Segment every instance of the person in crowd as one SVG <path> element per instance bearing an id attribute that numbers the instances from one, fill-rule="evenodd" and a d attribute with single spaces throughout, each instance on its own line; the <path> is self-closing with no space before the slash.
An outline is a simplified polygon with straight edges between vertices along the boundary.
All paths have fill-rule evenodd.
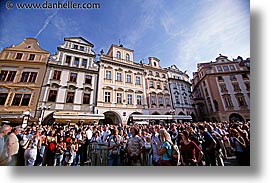
<path id="1" fill-rule="evenodd" d="M 16 127 L 12 129 L 11 133 L 8 135 L 7 140 L 7 154 L 8 162 L 8 166 L 16 166 L 18 162 L 17 163 L 18 159 L 19 143 L 19 141 L 17 137 L 18 134 L 21 133 L 22 129 L 20 126 L 16 126 Z"/>
<path id="2" fill-rule="evenodd" d="M 32 135 L 28 138 L 29 144 L 28 142 L 28 146 L 24 153 L 25 166 L 34 166 L 35 160 L 36 162 L 37 154 L 39 152 L 41 148 L 41 136 L 42 130 L 40 129 L 34 132 L 37 132 L 34 135 L 30 134 Z"/>
<path id="3" fill-rule="evenodd" d="M 157 166 L 159 165 L 159 162 L 161 158 L 160 155 L 158 155 L 157 147 L 160 147 L 161 145 L 161 143 L 158 131 L 159 131 L 159 127 L 158 125 L 154 125 L 150 128 L 151 136 L 151 143 L 152 151 L 151 149 L 152 159 L 152 165 Z"/>
<path id="4" fill-rule="evenodd" d="M 194 141 L 190 140 L 189 132 L 184 130 L 181 134 L 182 140 L 181 138 L 180 146 L 181 160 L 181 164 L 184 166 L 197 166 L 200 161 L 201 161 L 203 156 L 203 152 L 202 151 Z"/>
<path id="5" fill-rule="evenodd" d="M 5 150 L 6 144 L 6 139 L 11 130 L 11 129 L 10 125 L 6 125 L 6 124 L 0 127 L 0 166 L 6 165 L 7 161 L 6 160 Z"/>
<path id="6" fill-rule="evenodd" d="M 121 148 L 123 145 L 123 138 L 118 134 L 118 130 L 119 129 L 115 128 L 112 130 L 113 132 L 108 141 L 107 150 L 109 151 L 108 154 L 108 166 L 120 166 L 121 160 L 120 152 Z"/>
<path id="7" fill-rule="evenodd" d="M 63 164 L 63 158 L 66 151 L 66 143 L 64 141 L 64 137 L 60 135 L 61 136 L 57 136 L 57 141 L 55 154 L 54 161 L 54 165 L 52 166 L 62 166 Z"/>
<path id="8" fill-rule="evenodd" d="M 154 140 L 153 144 L 156 145 L 157 153 L 160 157 L 161 155 L 161 160 L 159 161 L 159 165 L 162 166 L 172 166 L 171 160 L 172 154 L 172 146 L 173 142 L 172 142 L 170 134 L 169 134 L 165 128 L 159 130 L 159 135 L 161 143 L 161 147 L 158 147 L 158 145 Z"/>
<path id="9" fill-rule="evenodd" d="M 54 164 L 54 160 L 56 148 L 57 138 L 55 131 L 56 132 L 53 128 L 53 130 L 49 132 L 49 134 L 46 139 L 46 148 L 44 154 L 44 161 L 43 166 L 53 166 Z"/>
<path id="10" fill-rule="evenodd" d="M 239 134 L 238 130 L 234 129 L 231 129 L 231 134 L 232 140 L 231 145 L 232 143 L 233 148 L 235 148 L 235 155 L 240 166 L 248 166 L 248 163 L 247 165 L 245 154 L 246 156 L 245 150 L 246 146 L 245 141 L 241 135 Z"/>
<path id="11" fill-rule="evenodd" d="M 100 137 L 100 133 L 101 132 L 97 131 L 93 134 L 95 135 L 91 138 L 91 143 L 95 142 L 98 143 L 102 143 L 102 138 Z"/>
<path id="12" fill-rule="evenodd" d="M 207 166 L 217 166 L 216 161 L 215 147 L 217 143 L 214 139 L 212 135 L 207 131 L 204 125 L 200 124 L 199 126 L 198 124 L 198 128 L 200 132 L 202 139 L 202 148 L 205 158 L 206 167 Z"/>
<path id="13" fill-rule="evenodd" d="M 134 166 L 140 166 L 142 165 L 141 154 L 144 150 L 144 142 L 140 136 L 138 136 L 139 132 L 139 128 L 135 126 L 130 129 L 131 135 L 131 136 L 127 142 L 127 143 L 126 147 L 128 156 L 129 164 L 129 165 Z"/>

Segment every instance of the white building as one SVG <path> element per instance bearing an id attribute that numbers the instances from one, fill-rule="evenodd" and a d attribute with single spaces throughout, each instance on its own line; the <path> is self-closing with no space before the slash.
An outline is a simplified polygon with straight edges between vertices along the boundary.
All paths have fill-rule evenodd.
<path id="1" fill-rule="evenodd" d="M 76 123 L 81 121 L 85 123 L 91 123 L 98 122 L 98 120 L 103 118 L 103 115 L 95 115 L 96 98 L 98 73 L 98 66 L 95 62 L 95 52 L 91 49 L 95 46 L 88 41 L 81 37 L 64 38 L 64 44 L 58 47 L 58 53 L 51 56 L 47 69 L 40 97 L 37 113 L 40 117 L 40 121 L 43 123 L 49 123 L 54 121 L 63 123 L 74 122 Z"/>
<path id="2" fill-rule="evenodd" d="M 171 94 L 173 108 L 175 112 L 175 115 L 191 115 L 194 121 L 195 115 L 195 109 L 193 103 L 191 89 L 191 82 L 190 82 L 188 74 L 178 69 L 176 65 L 173 65 L 164 69 L 167 71 L 168 77 L 169 86 Z"/>

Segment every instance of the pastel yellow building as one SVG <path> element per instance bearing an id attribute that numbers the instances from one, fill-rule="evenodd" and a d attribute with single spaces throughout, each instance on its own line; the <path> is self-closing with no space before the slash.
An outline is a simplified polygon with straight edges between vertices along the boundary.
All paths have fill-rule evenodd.
<path id="1" fill-rule="evenodd" d="M 105 114 L 105 119 L 101 121 L 101 123 L 118 124 L 122 124 L 124 125 L 131 122 L 131 114 L 142 114 L 144 109 L 147 105 L 145 94 L 145 88 L 143 87 L 145 83 L 144 75 L 144 71 L 141 64 L 137 63 L 133 61 L 133 50 L 124 47 L 121 45 L 119 46 L 112 44 L 107 54 L 101 53 L 99 64 L 100 68 L 99 73 L 98 92 L 97 105 L 96 110 L 98 114 Z"/>
<path id="2" fill-rule="evenodd" d="M 41 48 L 37 40 L 33 38 L 26 38 L 23 42 L 15 46 L 8 47 L 3 49 L 0 55 L 0 121 L 10 121 L 11 123 L 18 124 L 22 123 L 24 114 L 28 116 L 28 121 L 33 122 L 37 122 L 37 119 L 34 118 L 42 84 L 46 69 L 46 66 L 50 53 Z"/>

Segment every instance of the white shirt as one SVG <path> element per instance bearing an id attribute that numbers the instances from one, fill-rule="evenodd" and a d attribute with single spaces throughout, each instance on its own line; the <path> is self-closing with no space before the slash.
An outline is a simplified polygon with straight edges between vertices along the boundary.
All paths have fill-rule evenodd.
<path id="1" fill-rule="evenodd" d="M 91 129 L 88 129 L 86 132 L 87 139 L 90 140 L 91 140 L 93 133 Z"/>

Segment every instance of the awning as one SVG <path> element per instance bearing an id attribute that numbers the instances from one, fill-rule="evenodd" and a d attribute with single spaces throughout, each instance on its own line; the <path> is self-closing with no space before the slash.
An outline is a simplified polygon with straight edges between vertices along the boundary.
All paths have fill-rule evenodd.
<path id="1" fill-rule="evenodd" d="M 189 115 L 137 115 L 133 114 L 133 116 L 132 114 L 133 120 L 192 120 L 192 117 Z"/>
<path id="2" fill-rule="evenodd" d="M 92 114 L 88 113 L 74 112 L 55 112 L 53 116 L 54 119 L 58 119 L 71 120 L 98 120 L 103 119 L 106 117 L 102 114 Z"/>

